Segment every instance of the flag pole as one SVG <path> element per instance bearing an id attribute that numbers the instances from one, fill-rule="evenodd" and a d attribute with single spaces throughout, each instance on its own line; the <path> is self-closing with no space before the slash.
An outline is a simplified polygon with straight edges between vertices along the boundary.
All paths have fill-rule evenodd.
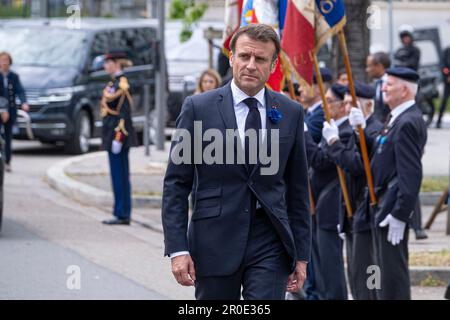
<path id="1" fill-rule="evenodd" d="M 316 53 L 315 50 L 312 55 L 313 57 L 314 66 L 315 70 L 316 78 L 323 104 L 323 108 L 325 116 L 326 121 L 330 123 L 331 117 L 327 101 L 325 96 L 325 92 L 323 80 L 321 75 Z M 336 166 L 340 184 L 342 191 L 345 205 L 348 218 L 351 218 L 353 214 L 347 187 L 344 173 L 342 169 L 337 164 Z"/>
<path id="2" fill-rule="evenodd" d="M 311 185 L 309 177 L 308 178 L 308 188 L 310 207 L 310 211 L 313 216 L 316 212 L 315 205 L 315 203 L 311 187 Z M 288 76 L 286 80 L 287 80 L 290 98 L 294 101 L 296 96 L 292 79 L 292 73 L 289 73 L 289 78 Z"/>
<path id="3" fill-rule="evenodd" d="M 370 162 L 368 154 L 366 141 L 364 133 L 362 126 L 358 126 L 358 130 L 360 141 L 360 147 L 364 165 L 365 172 L 367 180 L 368 190 L 369 188 L 370 201 L 372 206 L 377 204 L 376 195 L 375 197 L 373 178 L 370 166 Z M 352 99 L 353 106 L 358 107 L 357 102 L 356 94 L 351 69 L 349 56 L 346 41 L 345 35 L 343 29 L 338 32 L 338 36 L 341 52 L 343 56 L 344 62 L 349 84 L 349 89 Z"/>

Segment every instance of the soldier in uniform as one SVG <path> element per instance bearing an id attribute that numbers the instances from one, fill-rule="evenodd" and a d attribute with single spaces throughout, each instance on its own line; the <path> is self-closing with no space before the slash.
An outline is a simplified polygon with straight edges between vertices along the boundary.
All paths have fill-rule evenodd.
<path id="1" fill-rule="evenodd" d="M 327 150 L 327 145 L 334 139 L 338 138 L 345 143 L 352 137 L 353 133 L 352 129 L 348 122 L 348 117 L 343 102 L 346 87 L 335 84 L 327 91 L 326 95 L 332 119 L 331 123 L 323 122 L 323 138 L 319 145 L 313 143 L 311 139 L 306 139 L 306 146 L 308 162 L 311 168 L 311 187 L 316 206 L 316 219 L 317 225 L 316 232 L 320 271 L 316 277 L 320 277 L 323 283 L 323 298 L 333 300 L 344 300 L 348 298 L 345 276 L 342 248 L 342 242 L 336 230 L 341 206 L 341 191 L 336 166 L 329 156 Z"/>
<path id="2" fill-rule="evenodd" d="M 2 136 L 5 143 L 5 171 L 11 171 L 11 165 L 10 165 L 12 150 L 12 141 L 13 129 L 17 116 L 16 97 L 20 101 L 22 110 L 29 112 L 29 106 L 26 98 L 25 91 L 18 75 L 10 70 L 10 67 L 13 61 L 11 56 L 6 52 L 0 52 L 0 97 L 5 97 L 8 101 L 8 112 L 2 114 L 3 131 Z"/>
<path id="3" fill-rule="evenodd" d="M 129 152 L 129 148 L 135 144 L 135 134 L 132 123 L 131 114 L 132 99 L 129 84 L 127 79 L 123 73 L 122 68 L 131 64 L 126 58 L 126 54 L 119 52 L 104 55 L 105 60 L 104 67 L 106 71 L 112 78 L 103 91 L 103 96 L 101 102 L 101 116 L 103 117 L 102 138 L 102 148 L 108 152 L 114 199 L 113 219 L 103 221 L 104 224 L 111 225 L 121 224 L 126 225 L 130 225 L 131 209 L 131 187 L 129 173 L 129 163 L 128 158 Z"/>
<path id="4" fill-rule="evenodd" d="M 385 300 L 401 299 L 406 300 L 411 298 L 408 264 L 408 225 L 418 199 L 422 176 L 422 166 L 421 161 L 427 137 L 426 125 L 423 120 L 421 112 L 414 99 L 417 92 L 419 77 L 417 72 L 409 68 L 398 67 L 385 70 L 388 76 L 383 88 L 385 99 L 391 110 L 390 114 L 381 133 L 375 140 L 372 154 L 371 165 L 378 204 L 373 213 L 373 223 L 377 264 L 380 268 L 381 276 L 381 286 L 378 298 Z M 364 119 L 359 112 L 355 111 L 352 119 L 352 123 L 364 125 Z M 367 195 L 365 201 L 369 203 Z"/>

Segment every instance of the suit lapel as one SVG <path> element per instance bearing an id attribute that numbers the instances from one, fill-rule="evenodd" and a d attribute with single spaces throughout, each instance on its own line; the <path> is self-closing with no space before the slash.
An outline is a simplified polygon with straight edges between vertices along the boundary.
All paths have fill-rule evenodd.
<path id="1" fill-rule="evenodd" d="M 273 129 L 279 129 L 279 125 L 274 123 L 269 117 L 269 113 L 272 109 L 272 106 L 279 108 L 279 106 L 278 102 L 276 98 L 270 90 L 266 87 L 265 95 L 266 121 L 266 133 L 265 140 L 267 144 L 267 153 L 271 152 L 271 134 Z M 258 170 L 261 165 L 261 164 L 258 160 L 258 162 L 253 168 L 252 172 L 250 173 L 250 177 Z"/>
<path id="2" fill-rule="evenodd" d="M 220 89 L 219 98 L 217 105 L 218 108 L 226 129 L 233 129 L 236 133 L 238 129 L 237 124 L 236 115 L 234 109 L 234 105 L 230 82 Z M 238 133 L 236 143 L 234 143 L 234 154 L 238 155 L 239 154 L 244 154 L 244 151 L 242 147 L 242 143 Z M 237 153 L 237 148 L 240 148 L 240 153 Z M 246 162 L 242 158 L 240 162 Z"/>

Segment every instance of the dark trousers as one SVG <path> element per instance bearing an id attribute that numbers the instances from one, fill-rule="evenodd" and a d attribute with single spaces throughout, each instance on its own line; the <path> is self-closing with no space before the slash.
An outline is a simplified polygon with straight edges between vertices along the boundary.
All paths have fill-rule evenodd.
<path id="1" fill-rule="evenodd" d="M 311 257 L 310 261 L 307 266 L 307 278 L 304 284 L 304 289 L 308 300 L 319 300 L 323 299 L 324 292 L 323 291 L 324 288 L 322 280 L 320 276 L 321 273 L 320 268 L 320 264 L 318 247 L 317 238 L 317 227 L 316 216 L 314 215 L 311 220 L 312 237 L 311 242 Z"/>
<path id="2" fill-rule="evenodd" d="M 408 239 L 409 229 L 406 225 L 404 239 L 396 246 L 387 241 L 388 227 L 381 228 L 377 226 L 375 230 L 376 236 L 376 242 L 377 262 L 380 268 L 381 276 L 381 287 L 379 291 L 378 298 L 382 300 L 411 300 L 410 281 L 408 263 Z"/>
<path id="3" fill-rule="evenodd" d="M 343 242 L 336 230 L 329 230 L 318 227 L 318 234 L 317 232 L 321 276 L 324 286 L 324 299 L 331 300 L 344 300 L 348 299 L 343 257 Z"/>
<path id="4" fill-rule="evenodd" d="M 450 84 L 446 84 L 444 87 L 444 91 L 440 107 L 437 123 L 440 124 L 446 107 L 448 98 L 449 98 L 450 94 Z"/>
<path id="5" fill-rule="evenodd" d="M 12 150 L 12 131 L 14 123 L 10 119 L 9 121 L 3 124 L 2 137 L 5 143 L 4 151 L 5 159 L 5 164 L 9 164 L 11 160 Z"/>
<path id="6" fill-rule="evenodd" d="M 356 232 L 353 233 L 353 242 L 351 266 L 352 272 L 352 284 L 353 286 L 352 295 L 355 300 L 376 300 L 377 294 L 375 289 L 369 289 L 367 282 L 371 274 L 367 273 L 368 266 L 375 265 L 375 257 L 373 249 L 373 244 L 372 233 L 369 229 L 368 231 Z"/>
<path id="7" fill-rule="evenodd" d="M 119 154 L 114 154 L 110 151 L 108 152 L 112 184 L 114 196 L 114 202 L 113 215 L 119 219 L 130 219 L 131 213 L 131 187 L 129 173 L 129 163 L 128 159 L 129 149 L 127 148 L 122 150 Z"/>
<path id="8" fill-rule="evenodd" d="M 414 212 L 411 218 L 411 222 L 410 227 L 415 231 L 421 230 L 422 228 L 422 220 L 421 209 L 420 200 L 418 200 L 416 205 L 414 209 Z"/>
<path id="9" fill-rule="evenodd" d="M 258 210 L 256 214 L 253 215 L 250 228 L 246 251 L 241 265 L 237 272 L 229 276 L 215 277 L 197 277 L 195 285 L 195 296 L 197 300 L 239 300 L 241 296 L 241 286 L 242 288 L 242 297 L 246 300 L 284 300 L 288 278 L 290 271 L 290 265 L 289 258 L 279 237 L 266 214 L 262 210 Z"/>
<path id="10" fill-rule="evenodd" d="M 353 246 L 354 238 L 353 240 L 353 235 L 351 232 L 347 232 L 345 236 L 346 256 L 346 261 L 347 267 L 346 269 L 347 273 L 346 273 L 348 285 L 351 293 L 354 298 L 355 295 L 355 291 L 354 274 L 353 263 L 354 257 Z"/>

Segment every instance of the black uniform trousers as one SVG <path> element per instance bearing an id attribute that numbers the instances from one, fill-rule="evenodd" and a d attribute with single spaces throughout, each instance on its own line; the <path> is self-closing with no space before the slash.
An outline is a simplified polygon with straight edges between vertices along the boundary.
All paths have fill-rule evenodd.
<path id="1" fill-rule="evenodd" d="M 246 300 L 285 300 L 286 288 L 290 271 L 290 265 L 289 258 L 283 244 L 269 218 L 262 208 L 256 210 L 252 210 L 254 213 L 251 218 L 249 234 L 246 251 L 240 267 L 234 274 L 227 276 L 196 277 L 195 288 L 195 296 L 197 300 L 239 300 L 241 296 L 241 286 L 242 288 L 242 297 Z"/>
<path id="2" fill-rule="evenodd" d="M 4 141 L 5 145 L 4 151 L 5 157 L 5 163 L 8 164 L 10 163 L 12 154 L 12 141 L 13 133 L 14 119 L 10 119 L 5 123 L 3 124 L 2 137 Z"/>
<path id="3" fill-rule="evenodd" d="M 377 226 L 375 229 L 376 249 L 377 257 L 377 263 L 380 268 L 381 276 L 381 287 L 378 293 L 378 298 L 382 300 L 411 300 L 410 279 L 408 265 L 408 240 L 409 228 L 406 224 L 404 238 L 397 246 L 392 245 L 387 239 L 388 231 L 388 227 L 381 228 Z"/>
<path id="4" fill-rule="evenodd" d="M 346 283 L 343 256 L 343 241 L 339 236 L 337 230 L 329 230 L 318 227 L 317 232 L 320 266 L 321 271 L 320 273 L 324 286 L 324 299 L 329 300 L 344 300 L 348 299 L 348 295 Z"/>

